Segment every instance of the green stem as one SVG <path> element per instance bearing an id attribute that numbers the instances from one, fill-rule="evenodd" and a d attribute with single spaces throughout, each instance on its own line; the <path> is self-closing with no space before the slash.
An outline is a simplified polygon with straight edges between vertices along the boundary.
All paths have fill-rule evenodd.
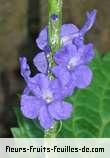
<path id="1" fill-rule="evenodd" d="M 51 62 L 50 63 L 50 67 L 52 67 L 54 65 L 53 56 L 56 51 L 60 48 L 61 41 L 60 37 L 60 33 L 62 22 L 62 0 L 48 0 L 48 8 L 49 18 L 48 27 L 48 31 L 49 35 L 48 36 L 50 48 L 51 49 L 50 58 Z M 52 16 L 56 16 L 57 18 L 55 21 L 54 19 L 53 21 Z"/>
<path id="2" fill-rule="evenodd" d="M 45 132 L 44 137 L 47 138 L 55 138 L 57 133 L 58 127 L 58 122 L 55 122 L 51 128 L 47 130 L 45 130 Z"/>
<path id="3" fill-rule="evenodd" d="M 48 0 L 48 5 L 49 5 L 48 9 L 49 13 L 49 21 L 48 25 L 49 37 L 49 41 L 52 53 L 53 55 L 60 47 L 60 33 L 62 22 L 62 0 Z M 55 15 L 59 18 L 55 20 L 52 19 L 52 17 L 53 15 Z"/>
<path id="4" fill-rule="evenodd" d="M 60 33 L 62 22 L 62 0 L 48 0 L 48 11 L 49 15 L 48 30 L 48 34 L 49 44 L 51 51 L 48 57 L 49 61 L 49 69 L 53 67 L 55 63 L 54 64 L 53 56 L 56 51 L 60 48 L 61 44 Z M 45 136 L 43 137 L 48 138 L 55 138 L 56 136 L 56 135 L 58 128 L 58 124 L 56 121 L 51 128 L 47 130 L 45 130 Z M 48 72 L 48 76 L 52 79 L 53 77 L 51 73 L 52 72 Z"/>

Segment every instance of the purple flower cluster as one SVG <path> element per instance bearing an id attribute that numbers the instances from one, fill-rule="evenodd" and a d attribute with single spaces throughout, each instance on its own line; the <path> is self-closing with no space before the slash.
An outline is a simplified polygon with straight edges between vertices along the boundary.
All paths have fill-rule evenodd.
<path id="1" fill-rule="evenodd" d="M 86 21 L 84 25 L 80 30 L 75 25 L 71 24 L 66 24 L 62 25 L 61 32 L 60 37 L 61 35 L 61 40 L 62 44 L 61 48 L 54 54 L 53 59 L 55 63 L 55 66 L 49 68 L 49 62 L 48 57 L 50 56 L 51 50 L 49 46 L 48 37 L 48 28 L 46 27 L 40 32 L 39 36 L 36 41 L 38 46 L 42 51 L 34 57 L 33 62 L 36 67 L 40 73 L 31 78 L 31 72 L 29 66 L 25 57 L 20 58 L 21 74 L 26 82 L 26 87 L 21 97 L 21 110 L 24 116 L 31 119 L 38 119 L 42 127 L 46 129 L 50 128 L 54 122 L 53 121 L 66 119 L 70 117 L 72 112 L 73 108 L 71 104 L 64 101 L 65 97 L 71 96 L 76 88 L 84 88 L 88 86 L 91 82 L 92 78 L 92 70 L 88 67 L 88 63 L 94 58 L 94 51 L 92 43 L 84 44 L 84 34 L 90 30 L 95 20 L 96 16 L 96 10 L 91 11 L 87 13 L 87 17 Z M 47 73 L 50 72 L 54 77 L 52 80 Z"/>

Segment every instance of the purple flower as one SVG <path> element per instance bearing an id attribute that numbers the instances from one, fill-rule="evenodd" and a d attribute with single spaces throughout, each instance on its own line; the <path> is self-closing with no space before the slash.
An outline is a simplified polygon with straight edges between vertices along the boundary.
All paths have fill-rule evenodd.
<path id="1" fill-rule="evenodd" d="M 38 71 L 42 73 L 47 74 L 48 70 L 48 61 L 46 56 L 44 52 L 41 52 L 39 53 L 34 57 L 33 62 Z M 28 79 L 31 73 L 29 66 L 27 63 L 27 59 L 24 57 L 22 57 L 18 60 L 20 61 L 21 69 L 21 74 L 25 79 L 26 81 L 27 77 Z"/>
<path id="2" fill-rule="evenodd" d="M 61 39 L 63 43 L 65 43 L 69 41 L 70 41 L 70 37 L 71 39 L 71 43 L 74 35 L 74 37 L 77 37 L 79 34 L 79 30 L 75 25 L 71 24 L 64 24 L 63 26 L 62 24 L 61 33 Z M 36 42 L 38 46 L 38 47 L 46 53 L 49 53 L 50 51 L 48 36 L 48 30 L 47 25 L 40 33 L 38 39 L 37 37 Z"/>
<path id="3" fill-rule="evenodd" d="M 85 45 L 84 42 L 84 34 L 90 30 L 95 20 L 96 14 L 96 10 L 91 11 L 87 13 L 87 19 L 84 25 L 80 30 L 75 25 L 71 24 L 66 24 L 62 25 L 60 34 L 61 38 L 62 45 L 61 49 L 56 52 L 53 57 L 56 64 L 52 69 L 49 65 L 50 60 L 49 55 L 50 51 L 48 36 L 48 28 L 46 27 L 40 32 L 39 36 L 36 40 L 38 47 L 43 51 L 34 56 L 33 62 L 36 67 L 41 73 L 38 74 L 32 77 L 30 76 L 31 74 L 30 68 L 25 57 L 20 58 L 21 74 L 25 80 L 27 85 L 22 94 L 21 99 L 21 110 L 24 116 L 31 119 L 38 119 L 42 127 L 46 129 L 50 128 L 53 124 L 55 120 L 61 120 L 66 119 L 70 117 L 72 112 L 72 104 L 63 101 L 65 97 L 69 96 L 73 93 L 75 88 L 83 88 L 87 87 L 90 83 L 92 79 L 92 72 L 88 66 L 87 66 L 94 56 L 93 46 L 94 45 L 90 43 Z M 52 72 L 55 78 L 51 80 L 48 76 L 48 72 Z M 53 14 L 51 17 L 53 21 L 58 19 L 57 15 Z"/>
<path id="4" fill-rule="evenodd" d="M 60 120 L 69 118 L 71 115 L 72 109 L 72 105 L 66 102 L 62 101 L 63 99 L 63 97 L 61 93 L 60 92 L 60 87 L 59 83 L 57 79 L 51 80 L 49 80 L 47 76 L 41 73 L 38 74 L 33 77 L 30 77 L 30 72 L 28 75 L 28 80 L 27 77 L 27 68 L 29 68 L 28 64 L 25 61 L 25 67 L 24 64 L 24 59 L 27 60 L 24 58 L 20 58 L 21 68 L 21 74 L 23 74 L 24 79 L 26 78 L 27 87 L 25 89 L 21 97 L 21 110 L 24 116 L 31 119 L 36 119 L 38 118 L 42 127 L 46 129 L 50 128 L 54 122 L 56 120 Z"/>
<path id="5" fill-rule="evenodd" d="M 49 43 L 48 36 L 48 28 L 47 27 L 48 26 L 44 27 L 40 33 L 38 38 L 36 40 L 37 46 L 46 53 L 49 53 L 50 51 Z"/>
<path id="6" fill-rule="evenodd" d="M 20 57 L 19 60 L 21 68 L 20 71 L 21 69 L 21 74 L 24 79 L 27 80 L 29 79 L 27 78 L 29 78 L 31 73 L 29 65 L 27 63 L 27 59 L 24 57 Z"/>
<path id="7" fill-rule="evenodd" d="M 71 24 L 66 24 L 62 25 L 61 31 L 60 36 L 61 34 L 61 40 L 63 44 L 64 45 L 69 43 L 73 43 L 71 42 L 77 37 L 81 39 L 82 37 L 82 40 L 86 32 L 88 32 L 90 30 L 94 23 L 95 22 L 96 14 L 97 11 L 95 9 L 90 12 L 87 12 L 86 16 L 87 15 L 86 21 L 84 25 L 81 29 L 78 29 L 75 25 Z M 48 53 L 50 52 L 48 37 L 48 29 L 46 26 L 40 33 L 38 39 L 37 37 L 36 42 L 39 48 L 45 52 Z"/>
<path id="8" fill-rule="evenodd" d="M 86 21 L 84 25 L 80 30 L 80 35 L 82 36 L 86 35 L 84 34 L 89 31 L 93 25 L 95 21 L 96 17 L 97 10 L 95 9 L 91 11 L 86 13 L 86 17 L 87 15 Z"/>
<path id="9" fill-rule="evenodd" d="M 37 68 L 39 72 L 46 74 L 47 74 L 48 70 L 48 61 L 45 53 L 43 52 L 38 53 L 35 57 L 34 56 L 33 62 L 36 67 Z"/>
<path id="10" fill-rule="evenodd" d="M 92 79 L 92 73 L 88 66 L 87 65 L 94 56 L 93 45 L 91 44 L 86 45 L 82 45 L 82 47 L 77 48 L 76 45 L 71 44 L 67 44 L 58 51 L 56 53 L 54 56 L 54 59 L 57 65 L 54 67 L 52 69 L 53 74 L 58 78 L 61 83 L 62 87 L 67 87 L 67 91 L 66 89 L 67 95 L 71 95 L 75 87 L 79 88 L 83 88 L 87 87 L 90 83 Z"/>

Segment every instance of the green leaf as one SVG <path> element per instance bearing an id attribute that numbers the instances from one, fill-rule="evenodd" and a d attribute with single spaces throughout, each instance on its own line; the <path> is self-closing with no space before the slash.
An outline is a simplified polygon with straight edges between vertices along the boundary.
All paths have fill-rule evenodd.
<path id="1" fill-rule="evenodd" d="M 36 137 L 40 138 L 44 137 L 44 133 L 43 129 L 39 126 L 37 121 L 35 121 L 25 118 L 20 111 L 19 105 L 18 107 L 15 107 L 15 112 L 17 119 L 17 121 L 19 128 L 12 128 L 11 131 L 14 137 L 19 138 L 21 137 L 22 139 L 22 137 L 27 138 L 38 138 Z"/>
<path id="2" fill-rule="evenodd" d="M 110 137 L 110 53 L 106 55 L 103 58 L 96 50 L 96 58 L 91 62 L 90 66 L 93 71 L 93 79 L 91 84 L 88 88 L 79 90 L 78 90 L 70 97 L 66 100 L 73 104 L 74 110 L 74 111 L 71 118 L 65 121 L 63 121 L 63 124 L 62 129 L 59 134 L 58 137 L 68 137 L 83 138 L 81 137 L 88 138 L 88 137 L 93 138 Z"/>
<path id="3" fill-rule="evenodd" d="M 20 128 L 12 128 L 11 130 L 13 137 L 18 138 L 22 135 L 19 129 Z"/>
<path id="4" fill-rule="evenodd" d="M 109 52 L 103 57 L 103 61 L 106 61 L 110 62 L 110 52 Z"/>

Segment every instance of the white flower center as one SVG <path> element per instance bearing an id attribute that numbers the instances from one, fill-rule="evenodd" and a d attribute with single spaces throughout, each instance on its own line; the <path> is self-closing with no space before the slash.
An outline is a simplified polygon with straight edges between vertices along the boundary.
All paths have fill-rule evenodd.
<path id="1" fill-rule="evenodd" d="M 77 64 L 79 60 L 79 58 L 73 57 L 73 59 L 72 57 L 68 63 L 67 68 L 69 69 L 73 69 Z"/>
<path id="2" fill-rule="evenodd" d="M 49 103 L 53 101 L 53 95 L 51 91 L 47 90 L 46 89 L 43 93 L 43 99 L 48 103 Z"/>

